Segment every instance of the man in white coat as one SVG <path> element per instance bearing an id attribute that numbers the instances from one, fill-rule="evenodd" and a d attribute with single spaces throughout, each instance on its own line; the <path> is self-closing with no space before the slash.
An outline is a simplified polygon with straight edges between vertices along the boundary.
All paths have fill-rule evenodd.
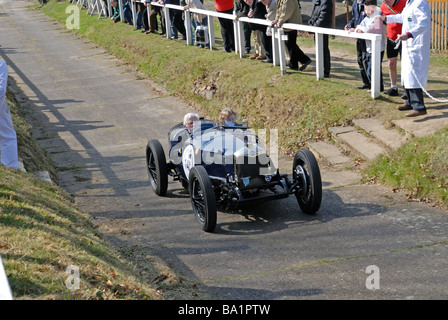
<path id="1" fill-rule="evenodd" d="M 0 60 L 0 161 L 2 165 L 16 169 L 20 168 L 19 167 L 18 159 L 17 142 L 17 137 L 13 125 L 8 105 L 7 104 L 5 98 L 7 86 L 8 71 L 8 67 L 4 61 Z"/>
<path id="2" fill-rule="evenodd" d="M 430 27 L 431 17 L 430 7 L 427 0 L 408 0 L 408 1 L 402 13 L 397 15 L 381 16 L 380 19 L 389 23 L 402 23 L 402 33 L 398 38 L 402 43 L 402 54 L 401 73 L 402 83 L 406 91 L 408 98 L 404 105 L 397 107 L 399 111 L 408 110 L 414 110 L 406 114 L 407 117 L 413 117 L 427 114 L 423 99 L 423 92 L 422 88 L 426 87 L 427 83 L 429 67 L 430 51 L 431 25 Z"/>

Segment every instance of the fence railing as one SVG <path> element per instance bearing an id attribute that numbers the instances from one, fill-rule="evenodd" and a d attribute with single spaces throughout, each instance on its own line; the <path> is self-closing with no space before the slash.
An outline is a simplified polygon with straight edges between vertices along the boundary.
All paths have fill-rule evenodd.
<path id="1" fill-rule="evenodd" d="M 431 48 L 437 50 L 444 51 L 448 50 L 448 0 L 428 0 L 431 10 Z"/>
<path id="2" fill-rule="evenodd" d="M 380 77 L 381 57 L 380 53 L 381 47 L 381 36 L 376 34 L 364 33 L 349 33 L 344 30 L 316 27 L 298 24 L 285 23 L 281 28 L 273 27 L 272 38 L 273 65 L 280 66 L 280 71 L 283 76 L 286 72 L 286 62 L 284 29 L 295 30 L 305 32 L 314 33 L 315 37 L 315 50 L 316 78 L 319 80 L 324 78 L 323 38 L 324 34 L 359 39 L 364 39 L 372 42 L 372 59 L 371 82 L 371 97 L 374 99 L 380 96 Z M 233 14 L 226 14 L 214 11 L 190 8 L 185 10 L 185 25 L 189 31 L 190 21 L 190 13 L 199 13 L 207 16 L 210 47 L 211 51 L 215 46 L 215 42 L 213 18 L 222 18 L 232 20 L 234 25 L 235 45 L 235 52 L 242 58 L 244 55 L 243 45 L 244 41 L 243 22 L 248 22 L 268 26 L 272 25 L 269 21 L 261 19 L 249 18 L 238 18 Z M 150 2 L 151 6 L 157 6 L 162 7 L 165 20 L 166 37 L 169 38 L 170 23 L 169 12 L 167 9 L 184 11 L 184 6 L 165 4 L 160 4 L 156 2 Z M 105 10 L 101 9 L 100 0 L 78 0 L 78 4 L 85 4 L 91 9 L 90 14 L 95 7 L 100 18 L 102 15 L 106 15 Z M 137 21 L 135 2 L 130 2 L 133 20 L 133 24 L 136 25 Z M 191 32 L 186 32 L 186 41 L 187 45 L 191 45 Z M 120 6 L 120 20 L 124 22 L 123 6 Z M 107 0 L 109 16 L 111 12 L 111 0 Z M 136 0 L 136 2 L 145 3 L 145 0 Z M 149 18 L 149 9 L 148 11 L 148 20 Z"/>

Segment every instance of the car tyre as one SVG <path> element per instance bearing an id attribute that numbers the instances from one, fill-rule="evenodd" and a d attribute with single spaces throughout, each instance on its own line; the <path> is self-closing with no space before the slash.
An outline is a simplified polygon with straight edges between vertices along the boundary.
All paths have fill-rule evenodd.
<path id="1" fill-rule="evenodd" d="M 166 195 L 167 190 L 168 186 L 168 179 L 166 159 L 164 151 L 162 146 L 158 140 L 150 140 L 147 145 L 146 152 L 146 159 L 148 174 L 151 186 L 153 190 L 158 196 L 162 196 Z"/>
<path id="2" fill-rule="evenodd" d="M 217 211 L 215 194 L 213 186 L 207 172 L 203 166 L 194 166 L 191 170 L 189 176 L 189 190 L 192 206 L 196 217 L 202 229 L 207 232 L 212 232 L 216 226 L 217 218 Z"/>
<path id="3" fill-rule="evenodd" d="M 295 195 L 302 212 L 309 214 L 315 214 L 320 208 L 322 197 L 322 182 L 319 167 L 316 159 L 312 152 L 306 149 L 303 149 L 296 152 L 293 162 L 293 183 L 299 182 L 300 188 L 295 191 Z"/>

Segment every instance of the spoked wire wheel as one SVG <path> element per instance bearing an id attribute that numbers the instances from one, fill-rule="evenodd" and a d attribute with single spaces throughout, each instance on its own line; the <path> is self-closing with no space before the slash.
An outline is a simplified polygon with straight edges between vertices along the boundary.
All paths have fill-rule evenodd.
<path id="1" fill-rule="evenodd" d="M 158 140 L 150 140 L 147 145 L 146 152 L 146 160 L 148 175 L 152 189 L 157 195 L 162 196 L 166 194 L 168 186 L 168 178 L 166 160 L 163 148 Z"/>
<path id="2" fill-rule="evenodd" d="M 192 206 L 196 217 L 202 229 L 207 232 L 213 231 L 216 225 L 217 219 L 217 212 L 215 195 L 213 187 L 207 172 L 203 166 L 195 166 L 190 170 L 189 181 L 189 189 Z"/>

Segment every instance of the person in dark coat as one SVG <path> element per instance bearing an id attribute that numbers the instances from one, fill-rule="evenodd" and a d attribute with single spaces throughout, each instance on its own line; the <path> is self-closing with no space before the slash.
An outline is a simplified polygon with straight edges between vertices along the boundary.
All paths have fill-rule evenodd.
<path id="1" fill-rule="evenodd" d="M 282 27 L 284 23 L 294 23 L 301 24 L 302 22 L 301 9 L 299 5 L 297 0 L 277 0 L 277 7 L 276 16 L 274 21 L 272 21 L 272 26 L 277 25 L 278 27 Z M 311 59 L 301 50 L 297 44 L 297 30 L 285 30 L 285 34 L 287 35 L 286 45 L 289 52 L 290 61 L 289 64 L 289 68 L 293 70 L 298 70 L 303 71 L 311 63 Z M 299 69 L 299 62 L 302 64 Z"/>
<path id="2" fill-rule="evenodd" d="M 333 8 L 333 0 L 313 0 L 313 6 L 311 16 L 309 20 L 309 25 L 317 27 L 332 28 Z M 328 39 L 328 35 L 324 33 L 323 38 L 323 44 L 324 66 L 324 77 L 326 78 L 330 77 L 331 62 Z"/>
<path id="3" fill-rule="evenodd" d="M 235 3 L 235 15 L 239 18 L 244 17 L 248 17 L 248 14 L 250 10 L 250 5 L 249 5 L 244 1 L 246 0 L 236 0 Z M 251 36 L 252 30 L 250 27 L 248 22 L 243 22 L 243 30 L 245 41 L 245 54 L 249 54 L 251 50 Z"/>
<path id="4" fill-rule="evenodd" d="M 369 78 L 366 73 L 366 69 L 364 67 L 367 62 L 366 58 L 367 54 L 366 47 L 366 39 L 357 39 L 356 43 L 357 55 L 357 62 L 360 70 L 362 82 L 364 83 L 356 88 L 361 89 L 370 89 L 371 84 L 370 83 Z M 364 4 L 365 0 L 354 0 L 352 7 L 352 18 L 349 22 L 344 29 L 347 31 L 353 31 L 359 25 L 366 15 L 364 9 Z"/>

